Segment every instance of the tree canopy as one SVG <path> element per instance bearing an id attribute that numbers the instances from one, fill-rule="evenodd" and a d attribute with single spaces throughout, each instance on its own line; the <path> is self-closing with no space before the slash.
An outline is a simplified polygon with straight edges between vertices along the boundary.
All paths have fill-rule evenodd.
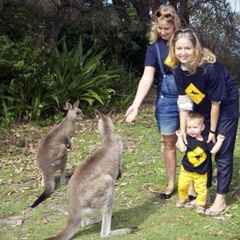
<path id="1" fill-rule="evenodd" d="M 52 62 L 59 61 L 59 57 L 66 58 L 67 54 L 72 55 L 71 50 L 79 46 L 79 38 L 81 37 L 81 47 L 74 51 L 81 51 L 81 56 L 92 56 L 89 54 L 85 55 L 89 49 L 105 52 L 98 61 L 102 63 L 101 68 L 95 68 L 94 77 L 103 75 L 103 71 L 115 71 L 116 75 L 108 75 L 107 79 L 115 78 L 114 82 L 109 80 L 107 87 L 117 92 L 114 96 L 125 94 L 130 95 L 136 91 L 137 80 L 142 73 L 145 52 L 148 42 L 146 35 L 149 30 L 151 19 L 151 15 L 161 4 L 172 4 L 178 12 L 182 22 L 182 27 L 191 27 L 197 32 L 203 45 L 214 52 L 240 84 L 239 62 L 240 58 L 240 12 L 234 12 L 226 0 L 200 0 L 196 1 L 178 0 L 163 1 L 157 0 L 48 0 L 33 1 L 29 0 L 0 0 L 0 85 L 0 110 L 3 117 L 9 116 L 11 109 L 17 109 L 24 101 L 25 107 L 21 109 L 29 115 L 28 105 L 33 103 L 33 99 L 41 98 L 46 99 L 42 102 L 34 100 L 34 108 L 38 109 L 39 114 L 45 107 L 54 105 L 55 103 L 47 104 L 50 98 L 46 94 L 59 79 Z M 58 104 L 66 99 L 60 100 L 60 93 L 54 92 L 59 96 L 51 96 Z M 97 102 L 106 102 L 98 95 L 94 95 Z M 71 66 L 65 64 L 66 71 L 70 71 Z M 62 41 L 63 37 L 67 47 L 63 48 Z M 16 96 L 22 96 L 20 101 L 16 102 Z M 33 96 L 27 98 L 25 94 L 32 94 Z M 61 91 L 68 92 L 67 87 Z M 110 96 L 104 93 L 107 99 Z M 64 51 L 66 55 L 61 55 Z M 70 96 L 64 94 L 66 98 Z M 56 55 L 57 51 L 61 54 Z M 74 86 L 71 91 L 73 94 Z"/>

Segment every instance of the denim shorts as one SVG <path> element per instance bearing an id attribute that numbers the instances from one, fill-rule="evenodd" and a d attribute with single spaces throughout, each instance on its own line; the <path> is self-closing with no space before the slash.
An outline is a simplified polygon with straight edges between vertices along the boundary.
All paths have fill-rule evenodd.
<path id="1" fill-rule="evenodd" d="M 177 97 L 175 96 L 169 96 L 158 95 L 156 102 L 155 117 L 157 121 L 158 129 L 159 133 L 163 135 L 171 135 L 175 134 L 175 131 L 178 130 L 180 125 L 179 114 L 177 103 Z"/>

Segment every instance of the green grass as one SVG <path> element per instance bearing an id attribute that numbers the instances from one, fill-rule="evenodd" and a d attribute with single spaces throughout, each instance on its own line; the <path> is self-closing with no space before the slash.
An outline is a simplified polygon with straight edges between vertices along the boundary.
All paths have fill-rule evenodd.
<path id="1" fill-rule="evenodd" d="M 197 239 L 208 240 L 235 240 L 240 239 L 240 208 L 239 204 L 240 192 L 240 150 L 239 130 L 235 148 L 234 171 L 230 192 L 227 196 L 228 209 L 223 214 L 216 218 L 211 218 L 197 215 L 194 210 L 176 208 L 177 193 L 168 201 L 160 200 L 158 196 L 167 184 L 162 152 L 160 150 L 160 144 L 161 137 L 158 133 L 154 117 L 154 107 L 146 105 L 141 108 L 139 115 L 133 125 L 125 123 L 124 113 L 116 115 L 114 119 L 117 132 L 121 135 L 125 144 L 123 159 L 124 164 L 122 178 L 116 182 L 116 197 L 113 212 L 112 229 L 137 226 L 140 230 L 136 234 L 113 236 L 112 239 L 143 240 L 153 240 L 158 239 L 165 240 L 193 240 Z M 0 240 L 19 240 L 24 239 L 39 240 L 54 234 L 62 229 L 66 225 L 67 213 L 66 185 L 61 186 L 57 184 L 56 189 L 52 196 L 33 210 L 28 208 L 36 199 L 43 190 L 40 186 L 41 175 L 35 164 L 35 151 L 41 138 L 48 131 L 49 127 L 39 129 L 32 124 L 12 126 L 8 135 L 1 135 L 0 152 L 0 195 L 1 199 L 0 210 Z M 71 151 L 69 153 L 67 168 L 67 174 L 72 174 L 78 163 L 82 161 L 100 145 L 100 137 L 97 131 L 97 119 L 89 119 L 82 122 L 77 123 Z M 84 228 L 80 227 L 73 239 L 92 240 L 100 239 L 100 233 L 101 223 Z M 180 162 L 182 155 L 178 152 L 178 165 L 177 172 L 179 172 Z M 24 141 L 28 147 L 19 147 L 18 143 Z M 211 190 L 212 200 L 214 199 L 215 185 Z M 59 173 L 56 173 L 56 182 L 59 178 Z"/>

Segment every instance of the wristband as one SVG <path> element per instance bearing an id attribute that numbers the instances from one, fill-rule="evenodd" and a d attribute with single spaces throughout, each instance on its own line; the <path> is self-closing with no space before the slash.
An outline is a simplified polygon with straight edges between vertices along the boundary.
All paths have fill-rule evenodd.
<path id="1" fill-rule="evenodd" d="M 209 132 L 213 134 L 216 134 L 216 132 L 211 130 L 210 128 Z"/>

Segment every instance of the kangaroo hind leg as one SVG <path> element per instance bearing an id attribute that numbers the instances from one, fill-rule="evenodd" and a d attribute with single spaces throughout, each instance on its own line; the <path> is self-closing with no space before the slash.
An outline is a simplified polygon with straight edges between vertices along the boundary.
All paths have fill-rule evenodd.
<path id="1" fill-rule="evenodd" d="M 67 159 L 67 155 L 68 157 L 67 153 L 62 157 L 61 161 L 61 165 L 60 170 L 61 170 L 60 177 L 60 185 L 64 184 L 69 181 L 69 179 L 65 177 L 65 170 Z"/>
<path id="2" fill-rule="evenodd" d="M 101 231 L 100 236 L 103 237 L 107 237 L 111 235 L 111 226 L 112 212 L 112 208 L 110 208 L 103 212 L 102 221 Z"/>
<path id="3" fill-rule="evenodd" d="M 114 230 L 111 230 L 111 226 L 112 212 L 112 208 L 111 208 L 103 214 L 102 223 L 101 233 L 101 237 L 107 237 L 115 235 L 126 234 L 137 232 L 139 229 L 136 227 L 126 228 Z"/>
<path id="4" fill-rule="evenodd" d="M 112 211 L 114 195 L 114 191 L 113 194 L 111 198 L 110 199 L 108 207 L 104 212 L 103 210 L 102 222 L 101 233 L 101 237 L 107 237 L 115 235 L 126 234 L 133 233 L 139 230 L 137 227 L 126 228 L 122 229 L 112 230 L 111 229 Z"/>
<path id="5" fill-rule="evenodd" d="M 42 173 L 41 186 L 44 187 L 45 187 L 45 181 L 44 174 Z"/>

